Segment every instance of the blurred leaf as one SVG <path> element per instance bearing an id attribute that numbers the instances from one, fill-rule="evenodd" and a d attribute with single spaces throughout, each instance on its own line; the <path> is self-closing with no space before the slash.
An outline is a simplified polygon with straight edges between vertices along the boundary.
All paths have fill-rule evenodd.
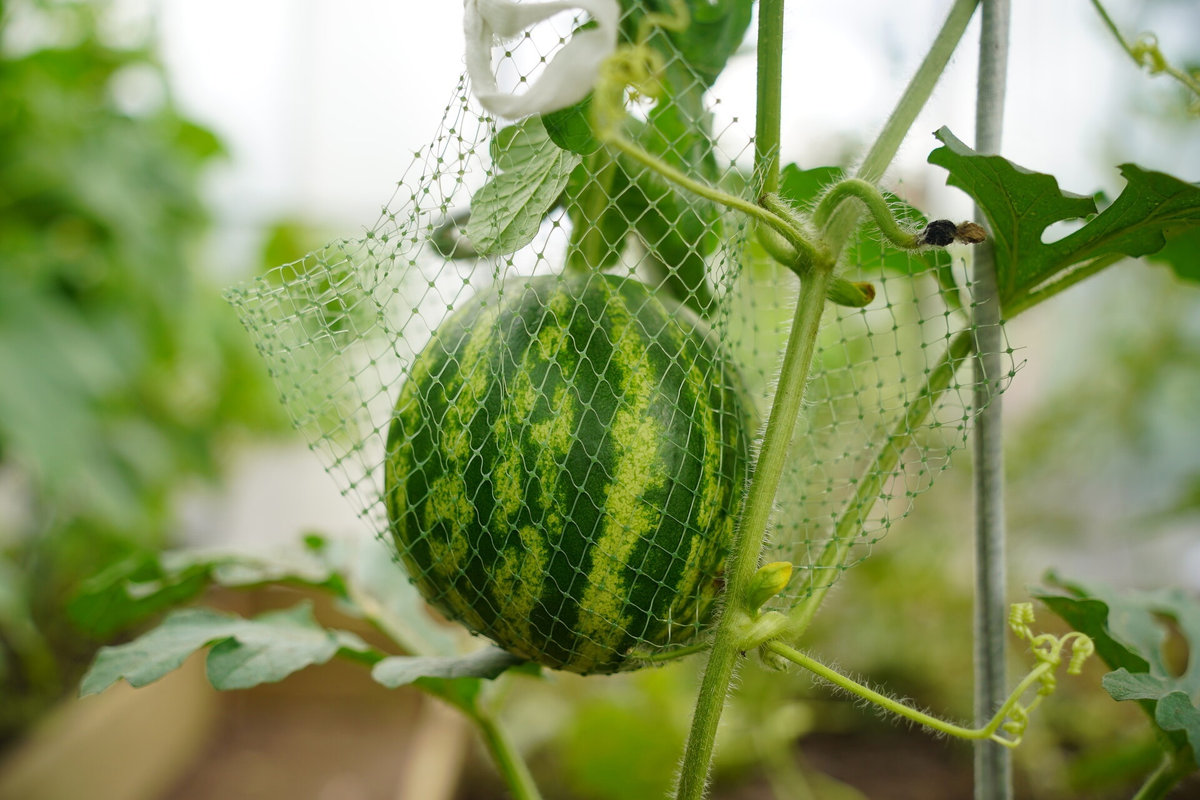
<path id="1" fill-rule="evenodd" d="M 1067 583 L 1052 575 L 1047 578 L 1052 584 L 1048 587 L 1031 589 L 1031 595 L 1040 600 L 1076 630 L 1086 634 L 1095 642 L 1098 656 L 1112 669 L 1125 668 L 1132 672 L 1143 673 L 1148 671 L 1153 659 L 1160 669 L 1166 671 L 1161 662 L 1161 651 L 1166 634 L 1148 610 L 1139 606 L 1122 603 L 1117 593 L 1107 587 L 1094 584 Z M 1110 616 L 1110 609 L 1115 607 L 1120 611 Z"/>
<path id="2" fill-rule="evenodd" d="M 1098 210 L 1093 198 L 1061 192 L 1054 177 L 1024 169 L 999 156 L 979 155 L 943 128 L 935 134 L 944 144 L 929 155 L 929 162 L 946 168 L 950 172 L 947 182 L 964 190 L 984 211 L 991 223 L 1002 305 L 1009 317 L 1069 286 L 1073 272 L 1091 274 L 1125 257 L 1141 257 L 1160 252 L 1170 236 L 1173 240 L 1200 226 L 1200 186 L 1126 163 L 1120 169 L 1128 184 L 1115 201 L 1083 226 L 1054 243 L 1046 244 L 1041 239 L 1048 226 L 1059 221 L 1091 217 Z"/>
<path id="3" fill-rule="evenodd" d="M 143 551 L 113 565 L 82 583 L 67 605 L 67 611 L 72 621 L 82 630 L 95 638 L 104 639 L 163 610 L 182 604 L 200 594 L 210 583 L 211 565 L 197 563 L 178 571 L 168 571 L 161 562 L 159 554 Z"/>
<path id="4" fill-rule="evenodd" d="M 69 623 L 65 606 L 79 581 L 137 552 L 161 545 L 175 518 L 179 484 L 217 475 L 229 435 L 284 430 L 284 417 L 257 354 L 232 313 L 196 267 L 209 219 L 200 189 L 205 169 L 224 152 L 215 134 L 181 116 L 167 93 L 159 105 L 128 114 L 116 100 L 120 81 L 132 68 L 167 85 L 154 41 L 132 49 L 113 49 L 101 33 L 109 3 L 34 3 L 0 14 L 0 39 L 19 46 L 0 48 L 0 409 L 0 468 L 16 477 L 32 512 L 6 532 L 5 552 L 25 578 L 11 588 L 36 624 L 37 647 L 0 645 L 0 736 L 1 742 L 30 722 L 75 681 L 97 646 Z M 44 46 L 20 38 L 33 18 Z"/>
<path id="5" fill-rule="evenodd" d="M 112 567 L 82 583 L 68 607 L 72 620 L 90 635 L 104 638 L 142 621 L 159 612 L 182 604 L 198 596 L 212 583 L 231 588 L 245 588 L 277 583 L 325 589 L 340 595 L 346 594 L 342 580 L 328 565 L 308 552 L 281 553 L 269 558 L 223 552 L 175 551 L 164 553 L 142 552 Z"/>
<path id="6" fill-rule="evenodd" d="M 753 14 L 753 0 L 685 0 L 691 19 L 689 26 L 681 31 L 661 32 L 650 37 L 650 43 L 660 48 L 669 64 L 678 64 L 685 67 L 703 88 L 710 87 L 726 66 L 727 61 L 741 45 Z M 636 36 L 638 24 L 646 12 L 671 13 L 670 0 L 621 0 L 624 38 L 631 42 Z"/>
<path id="7" fill-rule="evenodd" d="M 558 756 L 570 794 L 588 800 L 634 800 L 668 796 L 678 767 L 677 758 L 683 746 L 695 690 L 694 677 L 688 670 L 664 669 L 660 670 L 641 670 L 603 692 L 590 694 L 574 707 L 567 729 L 558 742 Z M 734 736 L 727 743 L 735 747 L 734 739 L 743 743 L 746 737 Z M 737 722 L 728 719 L 725 724 L 736 728 Z M 718 772 L 729 765 L 725 763 L 716 765 Z M 729 748 L 723 746 L 719 749 L 725 754 Z"/>
<path id="8" fill-rule="evenodd" d="M 1043 602 L 1075 629 L 1090 636 L 1096 644 L 1097 653 L 1113 671 L 1103 677 L 1103 686 L 1116 701 L 1136 701 L 1177 750 L 1190 747 L 1193 759 L 1200 763 L 1200 712 L 1191 698 L 1200 696 L 1200 660 L 1192 656 L 1183 675 L 1173 675 L 1165 662 L 1163 650 L 1168 638 L 1168 631 L 1159 617 L 1174 619 L 1180 629 L 1190 654 L 1200 653 L 1200 605 L 1176 588 L 1152 592 L 1116 592 L 1108 587 L 1094 583 L 1066 582 L 1052 575 L 1047 578 L 1051 587 L 1032 590 L 1031 594 Z"/>
<path id="9" fill-rule="evenodd" d="M 288 610 L 266 613 L 250 620 L 204 608 L 178 610 L 168 615 L 160 626 L 128 644 L 102 648 L 80 687 L 80 696 L 96 695 L 123 678 L 133 687 L 144 686 L 179 668 L 190 655 L 209 644 L 214 646 L 208 657 L 207 671 L 211 683 L 218 689 L 248 688 L 263 683 L 276 682 L 304 667 L 327 662 L 341 650 L 368 657 L 373 651 L 352 633 L 327 631 L 313 619 L 311 603 L 305 601 Z"/>
<path id="10" fill-rule="evenodd" d="M 18 678 L 27 687 L 27 691 L 34 695 L 52 694 L 59 690 L 60 673 L 52 651 L 35 624 L 26 594 L 25 578 L 15 564 L 0 555 L 0 680 L 6 678 L 6 669 L 19 672 Z M 12 666 L 6 666 L 10 663 L 6 653 L 12 654 Z"/>
<path id="11" fill-rule="evenodd" d="M 1113 699 L 1119 701 L 1152 699 L 1157 700 L 1171 691 L 1170 686 L 1173 681 L 1146 673 L 1131 673 L 1123 667 L 1118 670 L 1107 674 L 1102 679 L 1103 686 Z"/>
<path id="12" fill-rule="evenodd" d="M 1200 283 L 1200 227 L 1187 228 L 1181 225 L 1179 228 L 1171 228 L 1163 229 L 1167 244 L 1156 253 L 1148 257 L 1150 260 L 1167 264 L 1180 279 L 1194 283 Z"/>
<path id="13" fill-rule="evenodd" d="M 422 599 L 386 546 L 374 538 L 363 542 L 329 542 L 320 536 L 308 535 L 304 550 L 288 550 L 266 555 L 224 552 L 180 551 L 161 553 L 140 553 L 113 566 L 83 583 L 69 605 L 70 616 L 80 627 L 97 637 L 105 637 L 145 620 L 151 616 L 199 596 L 211 584 L 238 589 L 274 584 L 305 587 L 328 592 L 340 600 L 342 611 L 370 620 L 408 652 L 443 654 L 453 652 L 452 636 L 429 618 Z"/>
<path id="14" fill-rule="evenodd" d="M 660 726 L 666 721 L 655 714 L 655 724 L 649 724 L 645 710 L 615 703 L 594 701 L 583 705 L 577 711 L 564 743 L 563 764 L 572 793 L 588 800 L 636 800 L 640 798 L 665 797 L 669 794 L 677 767 L 679 740 L 678 731 L 663 731 Z"/>
<path id="15" fill-rule="evenodd" d="M 253 624 L 214 645 L 207 659 L 207 675 L 214 688 L 221 690 L 244 689 L 264 683 L 276 682 L 305 667 L 325 663 L 340 651 L 361 655 L 372 661 L 382 657 L 356 635 L 347 631 L 329 631 L 320 626 L 312 616 L 311 604 L 303 603 L 289 610 L 263 614 L 253 620 Z"/>
<path id="16" fill-rule="evenodd" d="M 468 678 L 494 679 L 511 667 L 522 664 L 526 660 L 495 647 L 488 647 L 467 655 L 444 657 L 389 657 L 378 662 L 372 669 L 372 677 L 379 683 L 388 688 L 396 688 L 426 679 L 451 679 Z"/>
<path id="17" fill-rule="evenodd" d="M 545 215 L 556 202 L 566 185 L 571 172 L 580 162 L 580 155 L 562 149 L 551 141 L 539 117 L 532 118 L 498 131 L 490 145 L 494 172 L 489 181 L 473 196 L 471 215 L 466 227 L 466 235 L 479 253 L 484 255 L 512 253 L 532 241 Z"/>
<path id="18" fill-rule="evenodd" d="M 1170 733 L 1182 733 L 1190 746 L 1193 761 L 1200 763 L 1200 712 L 1193 701 L 1184 691 L 1174 691 L 1161 697 L 1158 701 L 1155 716 L 1156 723 L 1163 730 Z"/>

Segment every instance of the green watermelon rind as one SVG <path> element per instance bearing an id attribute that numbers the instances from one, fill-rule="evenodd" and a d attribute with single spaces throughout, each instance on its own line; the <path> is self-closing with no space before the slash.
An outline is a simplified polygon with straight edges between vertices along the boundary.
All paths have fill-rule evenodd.
<path id="1" fill-rule="evenodd" d="M 411 366 L 388 433 L 384 496 L 393 535 L 404 566 L 426 599 L 441 612 L 519 656 L 577 673 L 611 672 L 631 667 L 630 650 L 687 644 L 704 629 L 722 585 L 721 577 L 741 503 L 753 428 L 740 377 L 707 327 L 682 305 L 660 299 L 636 279 L 593 274 L 518 279 L 495 286 L 447 318 Z"/>

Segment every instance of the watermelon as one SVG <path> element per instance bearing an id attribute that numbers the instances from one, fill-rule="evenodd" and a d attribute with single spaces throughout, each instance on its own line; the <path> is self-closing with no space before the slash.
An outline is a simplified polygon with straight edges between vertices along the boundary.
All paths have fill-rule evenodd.
<path id="1" fill-rule="evenodd" d="M 657 297 L 637 279 L 589 274 L 527 278 L 499 284 L 447 318 L 411 365 L 395 409 L 388 436 L 384 488 L 391 531 L 405 567 L 425 598 L 438 610 L 517 655 L 550 667 L 584 674 L 636 667 L 630 651 L 683 644 L 694 639 L 710 618 L 741 503 L 753 424 L 740 378 L 713 335 L 689 309 Z"/>

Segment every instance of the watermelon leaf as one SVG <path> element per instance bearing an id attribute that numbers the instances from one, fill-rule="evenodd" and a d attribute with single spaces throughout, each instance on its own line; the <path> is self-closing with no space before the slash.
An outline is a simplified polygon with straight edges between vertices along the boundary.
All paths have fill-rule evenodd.
<path id="1" fill-rule="evenodd" d="M 545 215 L 556 202 L 566 185 L 571 172 L 581 161 L 580 155 L 562 149 L 551 140 L 540 117 L 530 117 L 522 122 L 499 130 L 490 144 L 493 167 L 492 178 L 472 197 L 472 212 L 464 233 L 481 255 L 509 254 L 532 242 Z"/>
<path id="2" fill-rule="evenodd" d="M 706 88 L 712 85 L 725 67 L 728 60 L 740 47 L 752 17 L 754 0 L 685 0 L 690 13 L 690 23 L 683 31 L 663 31 L 667 40 L 656 34 L 649 41 L 660 48 L 669 63 L 678 62 L 694 76 L 692 80 Z M 660 0 L 645 3 L 632 0 L 621 0 L 622 12 L 622 27 L 625 38 L 634 40 L 641 17 L 648 11 L 670 14 L 670 3 Z"/>
<path id="3" fill-rule="evenodd" d="M 117 564 L 83 583 L 67 607 L 74 623 L 95 638 L 106 638 L 168 609 L 192 600 L 213 584 L 226 588 L 249 589 L 271 584 L 307 588 L 325 592 L 336 598 L 342 612 L 371 621 L 407 652 L 449 654 L 455 650 L 450 633 L 435 624 L 424 609 L 424 603 L 415 588 L 406 580 L 388 547 L 376 539 L 331 542 L 316 534 L 305 537 L 305 547 L 263 555 L 207 551 L 174 551 L 140 554 Z"/>
<path id="4" fill-rule="evenodd" d="M 1061 191 L 1054 176 L 1029 171 L 999 156 L 975 153 L 944 127 L 934 135 L 944 144 L 931 153 L 928 160 L 949 170 L 947 183 L 962 189 L 982 208 L 991 224 L 1002 308 L 1010 317 L 1042 301 L 1077 281 L 1127 257 L 1152 256 L 1180 237 L 1188 236 L 1189 245 L 1180 245 L 1179 261 L 1171 260 L 1177 272 L 1186 277 L 1200 268 L 1185 261 L 1187 253 L 1196 254 L 1196 243 L 1189 238 L 1200 225 L 1200 186 L 1128 163 L 1119 168 L 1128 183 L 1116 200 L 1097 214 L 1096 199 Z M 1053 243 L 1042 242 L 1045 230 L 1055 222 L 1088 218 L 1084 226 Z"/>
<path id="5" fill-rule="evenodd" d="M 160 626 L 127 644 L 102 648 L 81 684 L 80 696 L 96 695 L 123 678 L 133 687 L 144 686 L 179 668 L 197 650 L 213 644 L 207 663 L 208 677 L 215 689 L 247 688 L 263 683 L 276 682 L 304 667 L 325 663 L 341 652 L 361 660 L 378 660 L 384 657 L 356 636 L 344 631 L 329 631 L 319 625 L 313 616 L 311 602 L 305 601 L 288 610 L 265 613 L 253 619 L 246 619 L 205 608 L 183 609 L 170 613 Z"/>
<path id="6" fill-rule="evenodd" d="M 541 118 L 549 139 L 564 150 L 584 156 L 589 155 L 600 149 L 601 144 L 593 135 L 590 119 L 592 94 L 573 105 L 556 111 L 543 114 Z"/>
<path id="7" fill-rule="evenodd" d="M 1166 264 L 1171 268 L 1179 279 L 1200 285 L 1200 225 L 1181 232 L 1166 230 L 1167 244 L 1160 251 L 1148 257 L 1150 260 Z"/>
<path id="8" fill-rule="evenodd" d="M 1195 703 L 1200 697 L 1200 659 L 1190 657 L 1187 669 L 1180 675 L 1173 674 L 1162 655 L 1169 633 L 1160 618 L 1172 618 L 1185 639 L 1190 653 L 1200 652 L 1200 604 L 1177 589 L 1148 592 L 1117 592 L 1101 584 L 1068 582 L 1051 575 L 1048 579 L 1049 586 L 1031 590 L 1032 594 L 1076 629 L 1092 638 L 1098 654 L 1113 671 L 1104 676 L 1101 683 L 1115 701 L 1137 701 L 1154 725 L 1178 752 L 1188 753 L 1196 762 L 1200 762 L 1200 710 Z"/>
<path id="9" fill-rule="evenodd" d="M 521 658 L 495 647 L 488 647 L 467 655 L 446 657 L 392 657 L 381 660 L 372 668 L 372 677 L 384 687 L 393 688 L 416 683 L 424 688 L 427 681 L 446 680 L 465 678 L 494 679 L 511 667 L 526 663 Z"/>

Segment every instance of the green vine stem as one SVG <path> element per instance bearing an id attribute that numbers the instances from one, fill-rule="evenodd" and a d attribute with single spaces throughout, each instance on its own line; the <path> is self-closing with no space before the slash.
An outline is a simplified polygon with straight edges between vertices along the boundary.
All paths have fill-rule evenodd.
<path id="1" fill-rule="evenodd" d="M 833 213 L 845 199 L 855 198 L 863 203 L 881 233 L 895 246 L 900 249 L 917 249 L 923 244 L 916 234 L 903 228 L 898 224 L 881 192 L 874 184 L 859 178 L 849 178 L 837 184 L 824 195 L 813 214 L 813 223 L 819 227 L 825 227 Z"/>
<path id="2" fill-rule="evenodd" d="M 579 201 L 584 219 L 599 220 L 609 201 L 609 192 L 619 168 L 615 161 L 602 149 L 588 156 L 589 169 L 595 177 L 587 185 Z M 610 247 L 599 224 L 575 226 L 572 247 L 566 266 L 571 271 L 588 273 L 599 270 Z"/>
<path id="3" fill-rule="evenodd" d="M 818 249 L 799 233 L 790 222 L 777 214 L 745 199 L 722 191 L 690 177 L 616 133 L 605 134 L 597 130 L 605 143 L 675 184 L 701 197 L 741 212 L 770 226 L 784 236 L 793 247 L 811 263 L 819 258 Z"/>
<path id="4" fill-rule="evenodd" d="M 1099 0 L 1091 0 L 1106 26 L 1124 50 L 1138 66 L 1147 69 L 1151 75 L 1166 74 L 1178 81 L 1195 95 L 1193 108 L 1197 108 L 1196 102 L 1200 100 L 1200 71 L 1190 74 L 1171 65 L 1159 49 L 1156 38 L 1151 34 L 1143 33 L 1132 43 L 1124 37 Z"/>
<path id="5" fill-rule="evenodd" d="M 741 634 L 748 616 L 741 601 L 756 570 L 773 504 L 797 422 L 833 269 L 831 264 L 818 264 L 803 281 L 778 383 L 759 457 L 754 470 L 729 567 L 724 609 L 719 620 L 699 693 L 684 757 L 677 793 L 678 800 L 701 800 L 706 784 L 717 730 L 741 644 Z"/>
<path id="6" fill-rule="evenodd" d="M 859 168 L 855 176 L 870 183 L 878 182 L 883 176 L 917 117 L 926 104 L 965 31 L 980 0 L 955 0 L 945 22 L 937 35 L 928 52 Z M 832 218 L 826 228 L 825 241 L 835 248 L 835 258 L 856 227 L 859 216 L 857 209 L 842 207 Z"/>
<path id="7" fill-rule="evenodd" d="M 527 765 L 507 735 L 490 712 L 479 707 L 468 714 L 476 723 L 481 733 L 488 751 L 515 800 L 541 800 L 541 796 Z"/>
<path id="8" fill-rule="evenodd" d="M 1182 779 L 1186 777 L 1196 768 L 1189 758 L 1182 758 L 1177 755 L 1167 755 L 1156 771 L 1149 776 L 1143 785 L 1134 796 L 1132 800 L 1160 800 L 1167 797 L 1170 792 Z"/>
<path id="9" fill-rule="evenodd" d="M 823 679 L 896 715 L 948 735 L 967 740 L 990 740 L 1006 747 L 1013 747 L 1019 742 L 1001 736 L 999 732 L 1025 693 L 1056 669 L 1052 663 L 1040 663 L 1017 686 L 989 722 L 981 728 L 969 728 L 957 725 L 917 710 L 857 682 L 779 641 L 772 641 L 764 645 L 767 649 L 817 675 Z"/>
<path id="10" fill-rule="evenodd" d="M 783 33 L 785 0 L 760 0 L 758 11 L 759 19 L 757 49 L 757 105 L 755 143 L 755 165 L 761 180 L 763 194 L 773 194 L 779 191 L 781 123 Z"/>

